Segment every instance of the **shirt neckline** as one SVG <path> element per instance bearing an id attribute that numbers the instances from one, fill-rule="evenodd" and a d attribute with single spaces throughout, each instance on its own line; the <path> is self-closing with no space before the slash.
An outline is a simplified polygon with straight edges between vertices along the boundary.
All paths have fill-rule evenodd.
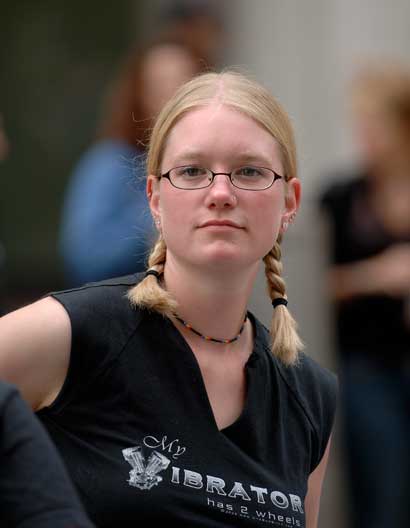
<path id="1" fill-rule="evenodd" d="M 252 369 L 258 366 L 262 350 L 262 329 L 259 322 L 252 313 L 248 311 L 247 314 L 252 326 L 254 333 L 253 349 L 245 365 L 247 384 L 247 390 L 244 404 L 241 413 L 235 421 L 225 427 L 219 429 L 206 388 L 204 379 L 197 359 L 192 349 L 182 334 L 169 318 L 166 318 L 165 322 L 168 326 L 170 331 L 175 339 L 176 345 L 182 350 L 185 355 L 185 359 L 189 362 L 190 366 L 195 372 L 198 383 L 197 385 L 201 402 L 207 413 L 207 419 L 212 428 L 219 434 L 224 435 L 230 430 L 236 427 L 244 420 L 250 411 L 257 387 L 253 383 Z M 163 317 L 161 318 L 162 325 L 164 323 Z"/>

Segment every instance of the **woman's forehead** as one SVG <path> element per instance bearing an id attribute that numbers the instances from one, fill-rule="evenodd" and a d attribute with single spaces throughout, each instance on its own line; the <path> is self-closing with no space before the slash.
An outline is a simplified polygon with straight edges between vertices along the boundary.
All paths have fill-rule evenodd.
<path id="1" fill-rule="evenodd" d="M 219 103 L 215 103 L 189 111 L 179 119 L 172 129 L 167 139 L 164 151 L 164 160 L 167 158 L 193 160 L 200 159 L 206 157 L 214 157 L 227 155 L 256 161 L 260 159 L 270 164 L 278 157 L 279 152 L 277 143 L 273 136 L 260 124 L 256 120 L 233 108 Z"/>

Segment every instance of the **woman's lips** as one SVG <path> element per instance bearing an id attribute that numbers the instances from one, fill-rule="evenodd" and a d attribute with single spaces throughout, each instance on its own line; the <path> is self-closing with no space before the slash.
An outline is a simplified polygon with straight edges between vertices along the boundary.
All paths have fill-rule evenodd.
<path id="1" fill-rule="evenodd" d="M 238 224 L 232 221 L 228 220 L 210 220 L 203 223 L 198 227 L 203 228 L 209 227 L 222 228 L 231 228 L 242 229 L 242 227 Z"/>

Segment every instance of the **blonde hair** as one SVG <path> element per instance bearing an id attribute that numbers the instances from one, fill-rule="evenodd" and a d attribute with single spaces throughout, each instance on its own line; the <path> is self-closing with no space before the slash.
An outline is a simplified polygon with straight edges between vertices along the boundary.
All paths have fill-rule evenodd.
<path id="1" fill-rule="evenodd" d="M 297 176 L 296 148 L 292 126 L 288 116 L 281 106 L 265 88 L 242 74 L 230 71 L 219 73 L 209 73 L 200 75 L 183 85 L 169 102 L 165 105 L 158 118 L 152 132 L 147 159 L 147 174 L 159 175 L 163 156 L 168 136 L 175 125 L 187 112 L 208 105 L 215 100 L 240 112 L 253 119 L 271 134 L 279 146 L 284 175 L 286 182 Z M 294 364 L 303 345 L 297 333 L 295 321 L 286 306 L 280 305 L 273 310 L 271 329 L 272 349 L 273 354 L 286 364 Z M 159 312 L 168 317 L 175 313 L 177 304 L 170 294 L 164 290 L 155 276 L 149 275 L 129 291 L 129 299 L 134 305 Z M 280 248 L 281 236 L 264 259 L 268 290 L 271 300 L 281 297 L 286 298 L 286 288 L 282 273 L 281 252 Z M 160 236 L 149 257 L 147 266 L 162 275 L 166 259 L 166 243 Z"/>
<path id="2" fill-rule="evenodd" d="M 368 62 L 353 76 L 350 86 L 351 107 L 354 114 L 371 113 L 378 115 L 385 121 L 387 119 L 405 139 L 410 140 L 410 65 L 393 61 L 386 63 L 378 63 Z"/>

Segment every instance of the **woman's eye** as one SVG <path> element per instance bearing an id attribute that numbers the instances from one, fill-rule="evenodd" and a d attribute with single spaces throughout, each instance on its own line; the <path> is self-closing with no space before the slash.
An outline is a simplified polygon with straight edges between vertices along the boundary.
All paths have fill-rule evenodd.
<path id="1" fill-rule="evenodd" d="M 206 174 L 206 170 L 202 168 L 198 167 L 182 167 L 178 169 L 178 174 L 179 176 L 192 177 L 197 177 Z"/>
<path id="2" fill-rule="evenodd" d="M 260 177 L 262 174 L 261 170 L 255 167 L 242 167 L 234 171 L 234 172 L 236 176 L 242 176 L 251 178 L 252 177 Z"/>

